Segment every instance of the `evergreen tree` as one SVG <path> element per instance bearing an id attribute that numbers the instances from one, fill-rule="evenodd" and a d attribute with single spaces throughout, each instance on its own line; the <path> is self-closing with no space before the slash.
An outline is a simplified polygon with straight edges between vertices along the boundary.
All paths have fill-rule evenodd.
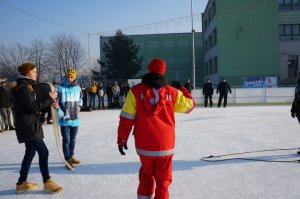
<path id="1" fill-rule="evenodd" d="M 132 78 L 135 74 L 139 72 L 142 66 L 143 57 L 138 57 L 138 52 L 140 48 L 139 46 L 133 43 L 133 39 L 123 34 L 121 30 L 116 31 L 116 35 L 110 38 L 105 42 L 103 46 L 104 60 L 99 61 L 101 68 L 101 74 L 107 79 L 123 80 Z"/>

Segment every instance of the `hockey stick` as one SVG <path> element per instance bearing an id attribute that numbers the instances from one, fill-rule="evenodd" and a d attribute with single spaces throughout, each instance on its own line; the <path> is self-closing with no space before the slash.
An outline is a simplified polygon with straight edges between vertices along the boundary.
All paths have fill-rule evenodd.
<path id="1" fill-rule="evenodd" d="M 256 153 L 265 152 L 276 151 L 280 151 L 295 150 L 300 148 L 289 148 L 287 149 L 276 149 L 264 150 L 250 151 L 235 153 L 219 155 L 212 155 L 205 157 L 201 158 L 200 160 L 208 162 L 218 162 L 234 160 L 239 160 L 258 161 L 262 162 L 285 163 L 299 163 L 300 161 L 300 159 L 292 160 L 269 160 L 257 158 L 249 158 L 237 157 L 221 159 L 212 159 L 215 158 L 220 158 L 228 156 L 239 155 L 243 154 Z"/>

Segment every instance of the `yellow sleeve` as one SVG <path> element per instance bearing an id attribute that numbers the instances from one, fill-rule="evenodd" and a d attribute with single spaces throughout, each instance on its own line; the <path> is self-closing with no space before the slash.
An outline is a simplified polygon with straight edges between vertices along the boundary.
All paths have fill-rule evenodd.
<path id="1" fill-rule="evenodd" d="M 132 91 L 133 90 L 129 90 L 128 94 L 126 98 L 122 109 L 120 117 L 121 116 L 122 116 L 129 119 L 133 119 L 134 120 L 136 116 L 136 100 L 134 95 Z"/>
<path id="2" fill-rule="evenodd" d="M 194 106 L 193 100 L 184 96 L 182 92 L 179 90 L 178 89 L 178 94 L 176 99 L 174 108 L 175 112 L 184 113 L 188 113 L 193 110 Z"/>

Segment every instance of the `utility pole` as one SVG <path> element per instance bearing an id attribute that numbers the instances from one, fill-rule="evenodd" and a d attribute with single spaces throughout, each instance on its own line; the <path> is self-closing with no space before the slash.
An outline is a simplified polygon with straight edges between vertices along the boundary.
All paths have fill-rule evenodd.
<path id="1" fill-rule="evenodd" d="M 191 21 L 192 25 L 191 23 L 192 27 L 192 83 L 194 88 L 196 88 L 195 73 L 195 45 L 194 36 L 195 32 L 193 22 L 193 0 L 191 0 Z"/>
<path id="2" fill-rule="evenodd" d="M 90 35 L 88 32 L 88 65 L 90 69 Z"/>

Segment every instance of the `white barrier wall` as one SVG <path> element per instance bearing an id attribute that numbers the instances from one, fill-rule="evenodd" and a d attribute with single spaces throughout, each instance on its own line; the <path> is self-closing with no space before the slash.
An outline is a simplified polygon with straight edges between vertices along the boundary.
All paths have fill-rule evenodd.
<path id="1" fill-rule="evenodd" d="M 232 88 L 232 94 L 230 94 L 229 93 L 227 102 L 230 103 L 257 103 L 282 102 L 292 102 L 294 98 L 294 96 L 295 88 L 291 87 L 282 87 L 280 88 Z M 195 89 L 192 91 L 192 95 L 197 103 L 204 103 L 204 97 L 202 93 L 202 89 Z M 215 105 L 218 102 L 219 94 L 216 94 L 216 90 L 215 88 L 213 96 L 213 101 Z"/>

